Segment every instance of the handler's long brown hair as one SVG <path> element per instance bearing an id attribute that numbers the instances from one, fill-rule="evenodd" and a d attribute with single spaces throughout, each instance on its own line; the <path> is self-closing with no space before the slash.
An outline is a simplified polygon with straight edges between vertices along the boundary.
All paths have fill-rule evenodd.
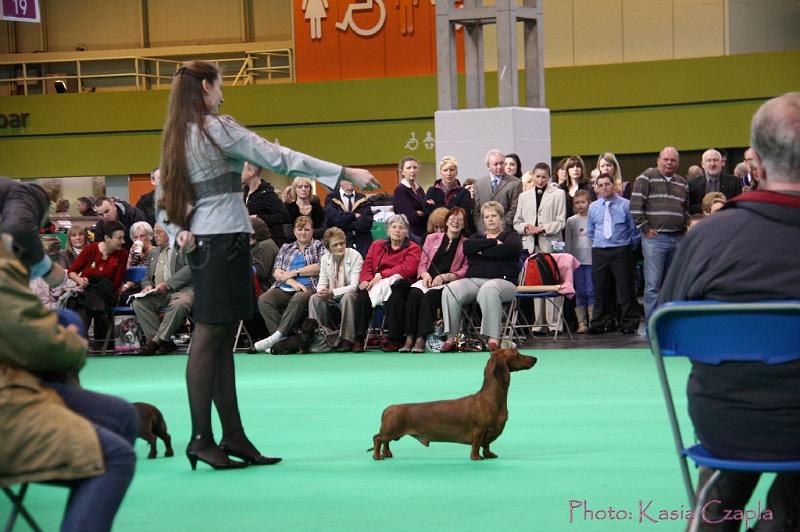
<path id="1" fill-rule="evenodd" d="M 205 79 L 209 85 L 219 78 L 219 70 L 214 64 L 200 61 L 190 61 L 181 66 L 175 74 L 168 103 L 168 113 L 163 133 L 160 184 L 162 192 L 158 205 L 166 211 L 168 221 L 182 227 L 187 227 L 190 213 L 196 199 L 189 178 L 186 157 L 186 146 L 190 123 L 196 124 L 201 134 L 216 145 L 206 132 L 205 123 L 205 116 L 211 112 L 205 103 L 202 83 Z"/>

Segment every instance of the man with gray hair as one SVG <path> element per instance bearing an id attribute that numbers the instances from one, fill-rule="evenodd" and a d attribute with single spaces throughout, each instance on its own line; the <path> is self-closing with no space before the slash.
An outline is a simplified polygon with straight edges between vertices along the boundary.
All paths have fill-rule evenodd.
<path id="1" fill-rule="evenodd" d="M 522 190 L 522 184 L 520 179 L 506 174 L 504 168 L 505 157 L 502 151 L 493 148 L 486 154 L 486 163 L 488 170 L 488 174 L 478 178 L 474 186 L 474 206 L 473 213 L 475 226 L 478 232 L 482 233 L 485 229 L 480 211 L 482 205 L 489 201 L 496 201 L 501 204 L 505 212 L 504 220 L 506 229 L 512 229 L 517 206 L 518 198 Z"/>
<path id="2" fill-rule="evenodd" d="M 702 212 L 702 200 L 705 194 L 712 192 L 722 192 L 728 200 L 742 192 L 742 183 L 737 177 L 723 173 L 722 156 L 718 150 L 710 149 L 704 152 L 701 159 L 704 175 L 688 180 L 690 204 L 689 209 L 690 214 L 698 214 Z"/>
<path id="3" fill-rule="evenodd" d="M 752 121 L 751 140 L 759 173 L 759 190 L 745 193 L 729 201 L 725 207 L 689 232 L 677 252 L 662 289 L 660 303 L 677 300 L 754 301 L 800 299 L 800 91 L 772 98 L 759 108 Z M 726 362 L 716 365 L 694 363 L 688 384 L 689 412 L 698 438 L 712 453 L 722 458 L 757 460 L 800 460 L 800 361 L 779 364 L 767 365 L 757 362 Z M 797 530 L 800 525 L 800 474 L 781 473 L 777 475 L 768 493 L 766 506 L 773 514 L 772 521 L 759 523 L 754 530 Z M 744 508 L 758 481 L 759 473 L 724 471 L 708 499 L 723 502 L 708 509 L 716 514 Z M 704 526 L 722 519 L 706 512 Z"/>

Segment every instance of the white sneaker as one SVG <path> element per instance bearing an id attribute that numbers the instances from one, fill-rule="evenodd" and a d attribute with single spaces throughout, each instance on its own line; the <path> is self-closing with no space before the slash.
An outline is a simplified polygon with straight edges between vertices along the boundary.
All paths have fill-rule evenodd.
<path id="1" fill-rule="evenodd" d="M 260 352 L 270 352 L 271 348 L 278 341 L 273 341 L 268 337 L 255 343 L 254 346 L 255 349 Z"/>

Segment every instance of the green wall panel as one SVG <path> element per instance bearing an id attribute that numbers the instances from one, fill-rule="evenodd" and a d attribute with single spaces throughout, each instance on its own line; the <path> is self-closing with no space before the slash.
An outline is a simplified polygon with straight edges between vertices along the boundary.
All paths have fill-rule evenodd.
<path id="1" fill-rule="evenodd" d="M 668 143 L 683 149 L 701 149 L 708 146 L 746 146 L 751 115 L 764 99 L 791 90 L 800 90 L 800 51 L 720 57 L 551 69 L 546 70 L 546 95 L 552 118 L 553 155 L 598 153 L 609 149 L 619 153 L 654 153 Z M 434 152 L 423 147 L 412 152 L 403 148 L 412 131 L 421 142 L 427 131 L 433 132 L 433 117 L 436 107 L 436 82 L 433 76 L 239 87 L 226 87 L 222 111 L 271 140 L 278 138 L 283 145 L 344 164 L 387 164 L 411 153 L 424 162 L 433 162 Z M 0 130 L 0 175 L 24 177 L 145 173 L 159 161 L 160 134 L 165 118 L 168 90 L 155 91 L 0 97 L 0 114 L 29 113 L 27 128 Z M 486 74 L 487 106 L 497 105 L 497 88 L 495 73 Z"/>

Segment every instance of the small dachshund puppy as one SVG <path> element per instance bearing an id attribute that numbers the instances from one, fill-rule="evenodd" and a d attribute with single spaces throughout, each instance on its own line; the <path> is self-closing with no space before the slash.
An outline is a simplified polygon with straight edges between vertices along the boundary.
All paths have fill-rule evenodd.
<path id="1" fill-rule="evenodd" d="M 139 432 L 138 436 L 148 442 L 150 446 L 150 451 L 147 457 L 149 459 L 153 459 L 157 457 L 157 446 L 156 448 L 157 437 L 163 441 L 166 447 L 164 457 L 170 457 L 174 455 L 171 443 L 171 438 L 167 430 L 167 426 L 163 416 L 159 409 L 153 405 L 147 403 L 135 402 L 132 405 L 136 408 L 139 420 Z"/>
<path id="2" fill-rule="evenodd" d="M 271 350 L 271 354 L 276 355 L 304 353 L 308 353 L 319 328 L 319 323 L 314 318 L 306 318 L 300 326 L 296 334 L 283 339 L 274 344 Z"/>
<path id="3" fill-rule="evenodd" d="M 461 443 L 471 446 L 470 459 L 475 460 L 498 457 L 490 449 L 490 444 L 500 436 L 508 419 L 507 398 L 511 372 L 530 369 L 537 363 L 536 357 L 522 355 L 515 349 L 499 349 L 492 353 L 485 367 L 483 384 L 480 390 L 474 394 L 456 399 L 419 403 L 391 405 L 383 411 L 379 433 L 373 436 L 373 447 L 367 451 L 374 451 L 373 458 L 379 460 L 392 457 L 388 442 L 409 434 L 427 447 L 431 441 Z M 483 457 L 478 453 L 482 447 Z"/>

